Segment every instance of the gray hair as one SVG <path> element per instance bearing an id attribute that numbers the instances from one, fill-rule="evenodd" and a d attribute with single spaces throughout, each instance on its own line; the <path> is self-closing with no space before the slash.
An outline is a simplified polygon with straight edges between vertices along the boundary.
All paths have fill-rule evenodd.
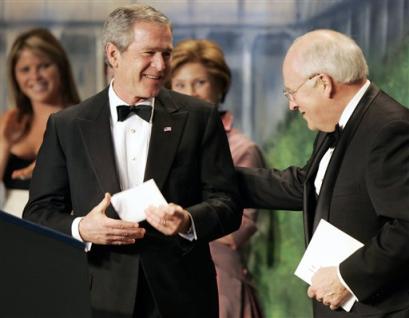
<path id="1" fill-rule="evenodd" d="M 368 74 L 368 68 L 366 60 L 361 49 L 353 39 L 341 33 L 331 30 L 325 30 L 323 29 L 310 32 L 296 39 L 293 45 L 303 41 L 307 43 L 303 48 L 300 54 L 300 71 L 307 77 L 321 73 L 329 74 L 336 82 L 347 84 L 353 83 L 367 78 Z"/>
<path id="2" fill-rule="evenodd" d="M 168 17 L 154 8 L 150 6 L 142 4 L 134 4 L 117 8 L 109 14 L 104 24 L 102 37 L 103 39 L 103 46 L 105 49 L 108 43 L 113 43 L 118 48 L 120 52 L 124 52 L 132 42 L 134 36 L 133 25 L 138 22 L 143 22 L 158 23 L 168 25 L 171 29 L 171 23 Z"/>

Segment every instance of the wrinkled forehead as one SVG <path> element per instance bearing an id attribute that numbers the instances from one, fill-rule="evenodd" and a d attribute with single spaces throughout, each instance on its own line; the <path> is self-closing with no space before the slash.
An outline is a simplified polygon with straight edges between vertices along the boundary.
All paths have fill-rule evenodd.
<path id="1" fill-rule="evenodd" d="M 172 31 L 169 25 L 161 23 L 153 22 L 137 22 L 133 24 L 132 31 L 132 41 L 136 41 L 139 46 L 146 46 L 151 45 L 154 43 L 161 43 L 161 45 L 165 45 L 171 49 L 173 49 L 173 36 Z"/>

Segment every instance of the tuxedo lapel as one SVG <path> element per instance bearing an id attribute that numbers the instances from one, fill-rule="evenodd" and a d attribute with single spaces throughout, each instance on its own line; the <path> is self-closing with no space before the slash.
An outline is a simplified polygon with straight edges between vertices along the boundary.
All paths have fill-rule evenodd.
<path id="1" fill-rule="evenodd" d="M 169 173 L 185 124 L 188 114 L 188 112 L 180 111 L 178 106 L 173 101 L 165 89 L 161 91 L 161 92 L 155 100 L 155 105 L 152 130 L 146 167 L 144 180 L 154 179 L 159 188 L 162 189 Z"/>
<path id="2" fill-rule="evenodd" d="M 82 117 L 77 119 L 84 147 L 90 162 L 90 166 L 93 170 L 103 193 L 108 192 L 112 194 L 116 193 L 120 191 L 120 185 L 116 167 L 113 144 L 110 125 L 110 115 L 108 101 L 108 94 L 106 89 L 101 94 L 97 95 L 96 101 Z"/>
<path id="3" fill-rule="evenodd" d="M 333 191 L 342 161 L 349 145 L 365 114 L 373 100 L 379 91 L 375 86 L 371 85 L 357 106 L 354 112 L 344 128 L 340 139 L 334 151 L 324 177 L 315 212 L 316 214 L 315 219 L 316 223 L 322 218 L 329 221 L 330 213 L 330 203 L 331 205 Z"/>
<path id="4" fill-rule="evenodd" d="M 320 133 L 317 137 L 316 146 L 306 173 L 306 178 L 304 186 L 304 213 L 305 235 L 305 239 L 307 243 L 312 235 L 314 218 L 317 202 L 316 193 L 314 183 L 314 179 L 317 173 L 320 162 L 325 153 L 329 148 L 330 140 L 326 133 Z"/>

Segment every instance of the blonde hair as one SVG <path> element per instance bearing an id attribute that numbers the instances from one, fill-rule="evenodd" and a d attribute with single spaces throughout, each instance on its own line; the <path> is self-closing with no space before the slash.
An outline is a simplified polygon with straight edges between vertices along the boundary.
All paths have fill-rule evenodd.
<path id="1" fill-rule="evenodd" d="M 179 68 L 183 65 L 189 63 L 200 63 L 204 65 L 209 73 L 215 80 L 221 92 L 221 98 L 220 102 L 224 102 L 225 96 L 227 95 L 231 82 L 231 72 L 225 60 L 224 54 L 222 50 L 215 42 L 208 40 L 196 40 L 190 39 L 179 42 L 174 49 L 171 64 L 171 69 L 170 80 L 171 80 Z M 166 84 L 170 88 L 170 82 Z"/>

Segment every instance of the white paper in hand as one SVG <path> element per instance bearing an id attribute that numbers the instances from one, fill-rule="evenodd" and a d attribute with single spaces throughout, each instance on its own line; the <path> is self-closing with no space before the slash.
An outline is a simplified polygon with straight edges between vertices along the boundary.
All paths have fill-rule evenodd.
<path id="1" fill-rule="evenodd" d="M 326 221 L 321 219 L 313 236 L 294 274 L 311 285 L 311 279 L 315 272 L 321 267 L 336 266 L 364 245 L 364 244 L 337 228 Z M 356 299 L 352 296 L 352 297 L 341 306 L 344 310 L 349 311 Z"/>
<path id="2" fill-rule="evenodd" d="M 151 205 L 154 206 L 166 205 L 167 202 L 160 191 L 153 179 L 151 179 L 138 186 L 115 194 L 111 199 L 111 203 L 122 220 L 136 222 L 140 222 L 146 219 L 146 216 L 144 210 Z"/>

